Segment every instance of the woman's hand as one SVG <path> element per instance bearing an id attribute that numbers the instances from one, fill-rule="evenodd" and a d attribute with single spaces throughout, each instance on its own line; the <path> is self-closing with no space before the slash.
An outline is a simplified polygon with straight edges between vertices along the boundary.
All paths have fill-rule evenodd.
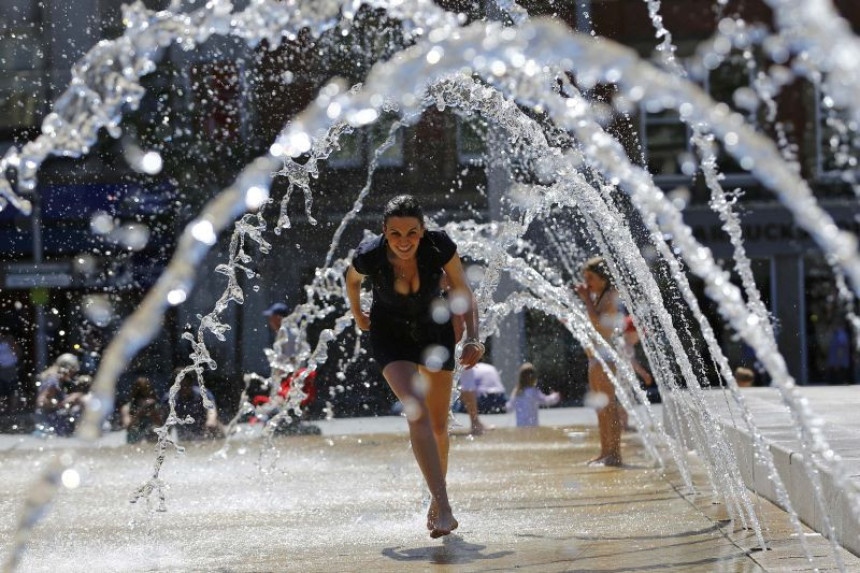
<path id="1" fill-rule="evenodd" d="M 360 330 L 364 331 L 368 331 L 370 328 L 370 318 L 368 314 L 360 310 L 353 313 L 356 324 Z"/>
<path id="2" fill-rule="evenodd" d="M 575 285 L 574 286 L 574 290 L 579 297 L 587 304 L 591 302 L 590 293 L 588 286 L 584 283 L 580 283 Z"/>
<path id="3" fill-rule="evenodd" d="M 467 342 L 463 347 L 459 362 L 464 368 L 469 369 L 476 365 L 484 355 L 484 349 L 483 345 L 477 342 Z"/>

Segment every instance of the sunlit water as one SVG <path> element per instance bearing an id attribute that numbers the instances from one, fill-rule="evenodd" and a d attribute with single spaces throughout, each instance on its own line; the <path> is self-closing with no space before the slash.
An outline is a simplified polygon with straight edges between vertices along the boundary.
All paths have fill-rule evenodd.
<path id="1" fill-rule="evenodd" d="M 628 466 L 622 473 L 590 468 L 583 463 L 595 450 L 594 426 L 573 428 L 497 429 L 475 440 L 461 433 L 452 438 L 450 487 L 461 529 L 445 541 L 430 540 L 425 527 L 426 499 L 400 419 L 383 419 L 387 433 L 276 439 L 276 445 L 290 462 L 263 474 L 257 468 L 256 441 L 237 440 L 228 460 L 214 456 L 218 444 L 191 444 L 185 456 L 164 468 L 170 487 L 170 510 L 164 514 L 149 506 L 128 504 L 128 489 L 151 464 L 151 449 L 122 445 L 120 433 L 100 440 L 100 447 L 77 452 L 80 485 L 58 497 L 51 514 L 34 533 L 19 569 L 38 572 L 62 571 L 337 571 L 364 568 L 376 571 L 401 571 L 405 568 L 447 564 L 509 570 L 521 565 L 550 570 L 661 566 L 707 559 L 730 570 L 753 564 L 739 547 L 755 546 L 754 535 L 726 527 L 737 545 L 728 542 L 706 513 L 697 510 L 674 489 L 682 484 L 674 472 L 653 472 L 634 435 L 627 437 Z M 14 502 L 29 486 L 29 474 L 43 469 L 47 454 L 35 450 L 40 441 L 30 440 L 3 455 L 28 472 L 1 467 L 2 487 L 0 531 L 5 535 L 14 528 Z M 631 544 L 641 544 L 646 551 L 630 553 Z M 700 474 L 696 483 L 707 486 Z"/>
<path id="2" fill-rule="evenodd" d="M 835 270 L 844 274 L 842 294 L 860 291 L 860 264 L 855 237 L 838 229 L 797 174 L 796 164 L 784 141 L 770 142 L 724 105 L 717 105 L 686 78 L 674 58 L 672 42 L 659 17 L 659 3 L 648 2 L 656 34 L 663 39 L 659 52 L 664 70 L 642 61 L 633 52 L 609 42 L 574 33 L 555 21 L 530 19 L 510 4 L 516 27 L 480 21 L 463 28 L 459 18 L 423 1 L 412 8 L 372 1 L 402 19 L 404 31 L 416 44 L 370 72 L 363 85 L 352 90 L 336 81 L 323 88 L 315 102 L 287 125 L 267 155 L 254 161 L 186 227 L 171 264 L 105 352 L 94 386 L 95 401 L 78 433 L 87 440 L 97 437 L 104 413 L 112 410 L 116 379 L 128 362 L 157 333 L 165 309 L 184 301 L 197 277 L 198 266 L 219 235 L 235 222 L 228 261 L 216 269 L 229 283 L 212 312 L 202 318 L 196 337 L 187 333 L 194 357 L 185 370 L 205 381 L 205 372 L 214 366 L 205 340 L 210 334 L 222 340 L 228 327 L 221 319 L 229 304 L 241 304 L 246 296 L 235 277 L 239 273 L 254 274 L 246 264 L 271 250 L 264 232 L 289 233 L 291 226 L 286 206 L 292 192 L 304 194 L 306 214 L 313 221 L 314 206 L 310 182 L 345 132 L 375 122 L 383 111 L 398 112 L 404 125 L 412 124 L 428 106 L 484 117 L 517 157 L 533 161 L 541 184 L 510 187 L 513 208 L 502 220 L 483 226 L 467 222 L 447 226 L 463 254 L 484 265 L 479 295 L 483 337 L 491 335 L 506 315 L 531 307 L 563 320 L 586 349 L 608 345 L 590 325 L 579 302 L 560 280 L 560 265 L 576 270 L 584 253 L 572 250 L 558 262 L 522 257 L 522 237 L 532 220 L 543 220 L 559 205 L 577 214 L 596 247 L 607 256 L 626 304 L 641 328 L 660 335 L 646 338 L 646 349 L 664 398 L 669 401 L 668 423 L 691 427 L 694 444 L 731 517 L 754 530 L 763 546 L 766 542 L 730 447 L 705 407 L 698 381 L 706 360 L 714 360 L 766 464 L 774 464 L 745 407 L 727 362 L 690 289 L 683 267 L 705 281 L 706 291 L 741 338 L 753 348 L 792 412 L 816 498 L 823 505 L 816 467 L 826 468 L 847 486 L 842 464 L 815 426 L 776 347 L 771 321 L 760 300 L 739 233 L 738 219 L 719 182 L 712 146 L 714 137 L 782 201 L 827 254 Z M 215 1 L 188 15 L 175 11 L 152 13 L 137 5 L 127 10 L 128 31 L 118 41 L 101 43 L 77 66 L 72 85 L 43 126 L 43 136 L 2 159 L 3 170 L 16 169 L 19 189 L 33 189 L 39 165 L 51 154 L 79 155 L 88 151 L 100 126 L 118 136 L 123 105 L 134 106 L 143 95 L 137 79 L 153 70 L 158 48 L 174 43 L 192 49 L 214 34 L 237 36 L 252 45 L 292 34 L 307 26 L 316 35 L 340 23 L 337 2 L 310 2 L 301 13 L 282 3 L 255 2 L 236 15 L 229 4 Z M 598 83 L 617 83 L 620 92 L 612 103 L 622 113 L 632 104 L 675 109 L 691 127 L 713 203 L 733 243 L 741 291 L 684 224 L 678 200 L 667 197 L 602 127 L 607 105 L 591 101 L 561 77 L 573 69 L 579 88 L 586 90 Z M 822 2 L 775 2 L 782 33 L 774 36 L 736 24 L 721 24 L 719 36 L 701 48 L 701 62 L 706 68 L 733 46 L 760 42 L 773 55 L 810 45 L 808 67 L 789 71 L 818 79 L 831 100 L 857 114 L 856 101 L 846 95 L 860 80 L 855 67 L 856 41 Z M 349 313 L 333 316 L 343 295 L 343 272 L 350 261 L 334 258 L 341 234 L 371 191 L 375 160 L 350 212 L 334 236 L 329 254 L 309 288 L 308 300 L 288 318 L 268 358 L 274 367 L 288 365 L 282 346 L 286 336 L 299 341 L 300 359 L 312 368 L 328 360 L 328 345 L 352 326 Z M 675 320 L 653 276 L 656 258 L 662 278 L 670 277 L 704 335 L 710 356 L 701 356 L 682 342 L 690 336 L 691 326 Z M 16 543 L 22 548 L 69 459 L 56 458 L 33 489 Z M 138 490 L 145 503 L 153 491 L 163 498 L 167 481 L 161 466 L 170 447 L 169 426 L 181 423 L 172 412 L 161 439 L 154 476 Z M 650 233 L 652 256 L 647 259 L 636 247 L 627 216 L 612 194 L 621 188 L 642 219 L 636 224 Z M 646 408 L 634 421 L 641 427 L 644 445 L 658 464 L 664 464 L 656 444 L 666 440 L 660 422 Z M 781 72 L 769 70 L 759 75 L 754 91 L 739 95 L 772 107 Z M 629 368 L 622 367 L 615 378 L 619 399 L 629 410 L 642 395 Z M 287 177 L 291 185 L 273 222 L 268 188 L 274 176 Z M 522 111 L 520 106 L 540 109 L 566 136 L 549 142 L 543 128 Z M 29 204 L 5 179 L 0 178 L 0 196 L 26 213 Z M 668 451 L 689 489 L 693 489 L 684 455 L 670 439 Z M 503 272 L 519 286 L 507 300 L 495 300 L 494 293 Z M 321 319 L 330 325 L 317 340 L 308 340 L 303 325 Z M 860 498 L 848 495 L 856 519 L 860 522 Z M 815 3 L 814 28 L 800 26 Z M 824 50 L 825 35 L 840 40 L 835 50 Z M 776 483 L 779 499 L 791 508 L 782 484 Z M 357 7 L 348 2 L 344 15 L 347 23 Z M 819 75 L 822 69 L 842 70 L 846 74 Z M 290 158 L 305 154 L 310 160 L 300 165 Z"/>

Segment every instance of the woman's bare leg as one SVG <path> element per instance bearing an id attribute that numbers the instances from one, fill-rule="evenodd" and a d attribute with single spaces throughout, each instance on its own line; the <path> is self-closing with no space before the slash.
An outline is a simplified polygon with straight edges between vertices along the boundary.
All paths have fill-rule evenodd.
<path id="1" fill-rule="evenodd" d="M 477 393 L 473 391 L 465 391 L 461 390 L 460 395 L 460 400 L 465 407 L 470 420 L 470 424 L 471 428 L 470 432 L 472 435 L 479 436 L 483 434 L 485 428 L 480 420 L 477 402 Z"/>
<path id="2" fill-rule="evenodd" d="M 449 444 L 449 419 L 453 380 L 453 371 L 442 371 L 432 372 L 420 366 L 419 371 L 429 382 L 426 397 L 426 401 L 430 416 L 431 425 L 436 442 L 443 473 L 443 477 L 447 475 Z"/>
<path id="3" fill-rule="evenodd" d="M 447 434 L 444 446 L 444 463 L 434 430 L 433 411 L 428 405 L 428 399 L 432 393 L 430 389 L 433 383 L 427 377 L 420 375 L 417 367 L 414 363 L 406 361 L 395 361 L 387 365 L 383 370 L 383 374 L 395 394 L 402 403 L 407 417 L 413 453 L 431 494 L 431 507 L 435 504 L 436 516 L 431 536 L 436 537 L 447 534 L 458 526 L 452 514 L 445 481 L 445 472 L 447 468 Z M 450 372 L 448 393 L 450 398 Z"/>
<path id="4" fill-rule="evenodd" d="M 429 382 L 426 400 L 430 416 L 431 425 L 436 442 L 443 474 L 443 476 L 447 476 L 449 446 L 449 418 L 451 398 L 453 383 L 453 371 L 443 371 L 431 372 L 420 366 L 419 370 Z M 428 527 L 431 531 L 439 529 L 439 513 L 437 504 L 432 499 L 428 514 Z M 457 523 L 454 519 L 452 526 L 456 529 Z"/>
<path id="5" fill-rule="evenodd" d="M 619 418 L 619 423 L 622 431 L 632 431 L 630 427 L 629 419 L 629 415 L 625 408 L 618 402 L 617 407 Z"/>
<path id="6" fill-rule="evenodd" d="M 599 455 L 589 460 L 589 464 L 602 461 L 606 451 L 607 439 L 607 435 L 604 429 L 605 424 L 601 416 L 602 407 L 596 411 L 598 419 L 598 425 L 600 445 L 600 451 Z M 600 381 L 597 379 L 599 372 L 603 372 L 598 364 L 593 364 L 589 359 L 588 372 L 588 381 L 589 391 L 593 394 L 599 393 Z"/>
<path id="7" fill-rule="evenodd" d="M 612 466 L 620 466 L 622 462 L 620 446 L 622 428 L 620 422 L 619 409 L 614 387 L 600 364 L 590 364 L 588 372 L 590 389 L 594 392 L 605 394 L 608 399 L 607 405 L 597 411 L 601 448 L 600 456 L 592 461 Z"/>

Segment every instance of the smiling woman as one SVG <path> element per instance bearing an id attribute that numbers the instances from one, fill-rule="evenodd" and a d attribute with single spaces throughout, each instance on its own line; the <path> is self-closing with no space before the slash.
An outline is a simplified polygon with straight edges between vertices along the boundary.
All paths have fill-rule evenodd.
<path id="1" fill-rule="evenodd" d="M 446 535 L 458 527 L 448 500 L 445 478 L 448 464 L 448 416 L 453 379 L 455 334 L 450 313 L 430 312 L 439 307 L 449 288 L 451 297 L 461 297 L 469 302 L 464 316 L 467 338 L 460 360 L 465 369 L 473 367 L 483 355 L 484 347 L 478 340 L 476 306 L 454 243 L 443 230 L 427 230 L 419 203 L 411 195 L 399 195 L 386 204 L 383 221 L 383 234 L 364 241 L 357 248 L 347 275 L 347 293 L 351 309 L 359 329 L 369 331 L 372 353 L 393 392 L 403 404 L 408 422 L 413 451 L 431 494 L 427 525 L 433 538 Z M 361 285 L 365 277 L 371 277 L 373 300 L 369 315 L 362 310 L 360 304 Z"/>

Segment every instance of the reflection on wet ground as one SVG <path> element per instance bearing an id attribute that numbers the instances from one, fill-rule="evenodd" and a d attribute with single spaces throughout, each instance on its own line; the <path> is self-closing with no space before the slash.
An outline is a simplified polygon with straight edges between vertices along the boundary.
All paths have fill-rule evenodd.
<path id="1" fill-rule="evenodd" d="M 696 497 L 683 497 L 677 474 L 652 468 L 634 434 L 625 434 L 626 467 L 618 469 L 585 466 L 597 449 L 593 427 L 525 429 L 499 428 L 478 438 L 457 434 L 452 439 L 449 487 L 460 529 L 446 538 L 431 541 L 424 525 L 424 491 L 404 432 L 283 438 L 276 441 L 279 457 L 250 441 L 235 445 L 227 459 L 213 457 L 217 444 L 191 444 L 186 455 L 168 462 L 163 476 L 170 485 L 167 514 L 127 500 L 149 473 L 154 457 L 149 449 L 118 445 L 77 451 L 81 486 L 64 492 L 38 530 L 22 565 L 22 571 L 396 571 L 429 569 L 443 571 L 769 571 L 810 570 L 784 514 L 764 500 L 758 502 L 772 551 L 759 551 L 754 534 L 729 524 L 725 511 L 704 487 Z M 32 441 L 0 453 L 0 537 L 10 540 L 23 493 L 49 454 Z M 809 538 L 823 570 L 831 565 L 827 543 L 812 533 Z M 848 569 L 860 571 L 860 559 L 845 553 Z"/>

